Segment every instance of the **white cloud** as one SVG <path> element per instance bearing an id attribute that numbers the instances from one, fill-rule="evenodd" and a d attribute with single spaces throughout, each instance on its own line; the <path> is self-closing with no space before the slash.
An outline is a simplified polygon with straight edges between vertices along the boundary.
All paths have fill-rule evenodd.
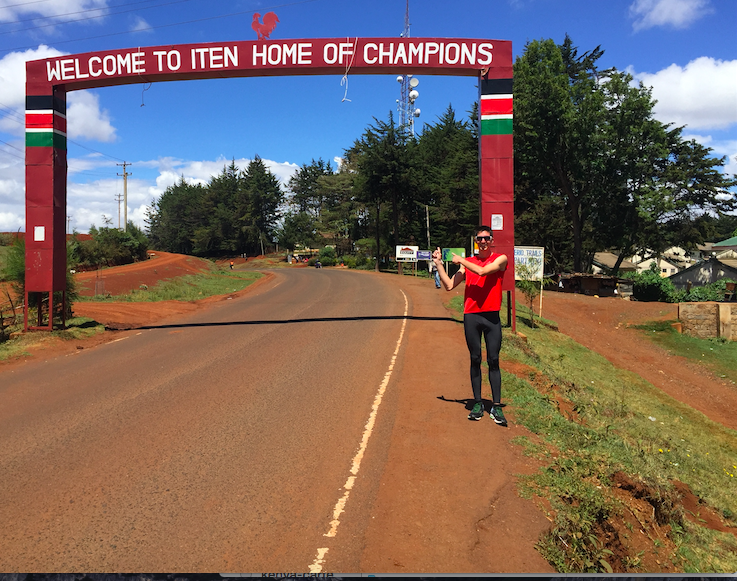
<path id="1" fill-rule="evenodd" d="M 111 123 L 108 111 L 101 109 L 98 95 L 88 91 L 77 91 L 67 94 L 67 108 L 68 134 L 70 139 L 86 139 L 103 142 L 112 142 L 116 140 L 115 129 Z"/>
<path id="2" fill-rule="evenodd" d="M 0 211 L 0 231 L 5 232 L 14 232 L 20 230 L 18 229 L 24 230 L 25 226 L 25 221 L 21 216 L 13 212 L 6 212 Z"/>
<path id="3" fill-rule="evenodd" d="M 24 116 L 26 91 L 25 87 L 26 61 L 55 57 L 65 54 L 57 50 L 41 44 L 37 49 L 33 49 L 22 52 L 11 52 L 0 59 L 0 101 L 3 107 L 0 118 L 0 131 L 16 135 L 23 135 L 25 128 L 25 120 Z"/>
<path id="4" fill-rule="evenodd" d="M 70 230 L 75 229 L 79 232 L 87 232 L 92 225 L 99 227 L 105 224 L 105 217 L 110 218 L 114 227 L 118 226 L 118 203 L 116 199 L 122 192 L 122 179 L 116 176 L 121 168 L 112 168 L 114 162 L 92 155 L 68 159 L 67 213 L 70 218 Z M 183 176 L 187 182 L 206 184 L 232 162 L 222 157 L 215 160 L 205 160 L 189 161 L 170 158 L 134 162 L 129 170 L 142 177 L 128 178 L 128 219 L 141 228 L 145 228 L 146 210 L 154 198 L 160 195 Z M 13 231 L 25 228 L 24 160 L 6 157 L 0 149 L 0 231 Z M 261 159 L 266 167 L 284 184 L 298 168 L 298 164 Z M 89 177 L 91 172 L 106 173 L 113 177 L 82 183 L 85 176 Z M 243 158 L 234 160 L 239 169 L 245 169 L 251 160 Z M 121 222 L 123 212 L 121 207 Z"/>
<path id="5" fill-rule="evenodd" d="M 637 73 L 629 69 L 637 80 L 642 81 L 645 86 L 652 87 L 653 98 L 658 101 L 654 109 L 656 118 L 665 123 L 674 123 L 678 125 L 687 125 L 689 129 L 725 129 L 737 123 L 737 60 L 723 61 L 707 57 L 700 57 L 690 62 L 684 67 L 675 64 L 655 73 Z"/>
<path id="6" fill-rule="evenodd" d="M 678 29 L 686 28 L 703 16 L 711 12 L 709 0 L 635 0 L 630 6 L 630 16 L 634 19 L 633 28 L 636 32 L 658 26 L 668 26 Z"/>
<path id="7" fill-rule="evenodd" d="M 102 154 L 93 153 L 83 158 L 68 158 L 68 177 L 70 178 L 79 173 L 97 170 L 101 168 L 111 168 L 115 166 L 115 162 L 114 161 L 102 159 Z"/>
<path id="8" fill-rule="evenodd" d="M 30 0 L 26 2 L 18 1 L 0 7 L 0 22 L 15 22 L 28 15 L 37 15 L 53 21 L 63 22 L 71 20 L 76 20 L 105 14 L 107 6 L 106 0 L 60 0 L 46 1 Z"/>
<path id="9" fill-rule="evenodd" d="M 50 58 L 67 54 L 41 44 L 38 49 L 9 53 L 0 60 L 0 102 L 3 106 L 0 122 L 0 131 L 21 137 L 25 130 L 25 65 L 27 61 Z M 103 142 L 111 142 L 116 139 L 115 130 L 111 123 L 109 113 L 101 108 L 99 98 L 96 94 L 88 91 L 76 91 L 68 93 L 67 100 L 68 136 L 72 139 L 86 139 Z"/>
<path id="10" fill-rule="evenodd" d="M 175 184 L 183 177 L 187 183 L 196 184 L 207 184 L 211 178 L 221 173 L 224 167 L 228 166 L 233 160 L 222 157 L 214 161 L 184 161 L 171 158 L 160 158 L 159 163 L 159 175 L 156 180 L 156 185 L 151 187 L 151 195 L 157 197 L 164 193 L 166 188 Z M 297 164 L 289 162 L 278 162 L 265 159 L 261 159 L 268 170 L 277 177 L 284 186 L 289 179 L 299 168 Z M 242 170 L 246 169 L 251 160 L 244 158 L 234 160 L 237 167 Z"/>
<path id="11" fill-rule="evenodd" d="M 711 148 L 715 157 L 726 157 L 725 164 L 722 171 L 727 174 L 737 176 L 737 139 L 727 139 L 725 140 L 715 139 L 710 135 L 704 135 L 684 133 L 683 138 L 689 140 L 693 139 L 702 145 Z"/>
<path id="12" fill-rule="evenodd" d="M 151 32 L 152 34 L 151 26 L 146 20 L 139 16 L 136 16 L 132 25 L 130 28 L 131 32 Z"/>

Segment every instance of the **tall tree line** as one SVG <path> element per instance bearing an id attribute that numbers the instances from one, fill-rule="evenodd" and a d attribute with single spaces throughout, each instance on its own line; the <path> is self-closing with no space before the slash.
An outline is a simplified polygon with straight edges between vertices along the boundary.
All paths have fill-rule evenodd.
<path id="1" fill-rule="evenodd" d="M 733 189 L 737 181 L 719 171 L 726 160 L 712 157 L 710 149 L 683 137 L 683 128 L 659 122 L 653 116 L 654 101 L 648 88 L 634 83 L 631 75 L 612 69 L 600 70 L 597 62 L 604 53 L 599 46 L 581 56 L 568 35 L 560 46 L 551 40 L 529 41 L 514 67 L 515 123 L 514 127 L 516 236 L 519 244 L 545 245 L 550 262 L 549 270 L 587 270 L 596 251 L 613 250 L 622 258 L 636 253 L 656 255 L 673 245 L 691 248 L 704 240 L 710 222 L 737 208 Z"/>
<path id="2" fill-rule="evenodd" d="M 427 247 L 428 217 L 431 247 L 447 245 L 464 246 L 469 232 L 478 221 L 479 198 L 478 173 L 478 135 L 476 127 L 476 107 L 471 112 L 469 121 L 458 119 L 452 106 L 435 123 L 427 125 L 420 136 L 412 136 L 405 127 L 396 124 L 391 112 L 386 121 L 376 119 L 344 154 L 340 167 L 335 171 L 321 159 L 302 166 L 288 183 L 290 210 L 285 219 L 280 240 L 286 246 L 292 248 L 297 244 L 308 246 L 319 241 L 334 244 L 340 254 L 357 251 L 380 257 L 377 263 L 393 254 L 396 244 L 411 244 Z"/>
<path id="3" fill-rule="evenodd" d="M 154 200 L 148 212 L 147 223 L 151 246 L 157 249 L 181 253 L 208 256 L 261 253 L 264 245 L 274 240 L 280 217 L 280 209 L 284 196 L 278 180 L 268 169 L 259 157 L 255 156 L 245 170 L 239 170 L 234 161 L 206 185 L 187 183 L 183 177 L 175 185 L 168 187 L 160 197 Z"/>

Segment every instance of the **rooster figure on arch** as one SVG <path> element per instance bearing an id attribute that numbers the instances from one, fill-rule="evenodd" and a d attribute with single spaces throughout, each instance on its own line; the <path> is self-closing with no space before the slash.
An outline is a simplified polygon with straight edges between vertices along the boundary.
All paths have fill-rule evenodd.
<path id="1" fill-rule="evenodd" d="M 263 23 L 259 22 L 261 15 L 258 13 L 254 13 L 253 17 L 252 26 L 253 30 L 257 33 L 257 40 L 267 40 L 279 21 L 277 15 L 273 12 L 268 12 L 263 17 Z"/>

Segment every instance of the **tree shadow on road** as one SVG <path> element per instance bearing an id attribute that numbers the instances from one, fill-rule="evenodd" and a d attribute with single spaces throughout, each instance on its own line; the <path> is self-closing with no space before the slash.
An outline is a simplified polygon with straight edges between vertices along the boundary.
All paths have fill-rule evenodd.
<path id="1" fill-rule="evenodd" d="M 246 326 L 255 325 L 274 325 L 312 323 L 358 321 L 391 320 L 434 321 L 445 321 L 458 324 L 463 322 L 449 317 L 429 317 L 393 315 L 385 316 L 366 316 L 344 317 L 302 318 L 297 319 L 273 320 L 235 321 L 172 324 L 156 325 L 145 325 L 139 326 L 135 325 L 110 323 L 104 327 L 109 330 L 142 330 L 165 329 L 195 328 L 206 327 Z"/>

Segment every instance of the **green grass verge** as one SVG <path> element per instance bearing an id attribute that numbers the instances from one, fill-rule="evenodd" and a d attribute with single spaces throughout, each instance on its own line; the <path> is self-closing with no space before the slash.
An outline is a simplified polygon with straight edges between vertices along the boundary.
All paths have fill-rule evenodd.
<path id="1" fill-rule="evenodd" d="M 8 251 L 9 253 L 10 246 L 0 246 L 0 271 L 2 270 L 5 265 L 6 258 Z"/>
<path id="2" fill-rule="evenodd" d="M 556 515 L 552 531 L 539 541 L 538 549 L 560 573 L 610 572 L 608 549 L 599 541 L 602 524 L 623 508 L 609 491 L 612 474 L 619 471 L 637 477 L 650 486 L 660 511 L 658 520 L 671 525 L 672 538 L 677 548 L 674 565 L 685 572 L 726 573 L 737 571 L 737 539 L 735 535 L 708 530 L 686 521 L 676 508 L 673 479 L 686 483 L 696 495 L 721 512 L 732 525 L 737 527 L 737 432 L 712 421 L 685 404 L 670 397 L 635 374 L 617 368 L 602 357 L 561 334 L 543 326 L 530 328 L 518 305 L 518 326 L 523 327 L 527 343 L 504 328 L 503 354 L 540 371 L 571 404 L 579 421 L 569 420 L 560 413 L 552 396 L 534 388 L 530 382 L 503 371 L 503 396 L 518 421 L 537 437 L 516 437 L 514 442 L 524 447 L 524 452 L 541 460 L 545 466 L 536 475 L 520 477 L 522 494 L 547 498 Z M 456 296 L 450 306 L 460 310 L 461 303 Z"/>
<path id="3" fill-rule="evenodd" d="M 56 338 L 67 340 L 73 340 L 84 339 L 105 331 L 104 325 L 85 317 L 75 317 L 67 321 L 67 328 L 62 330 L 56 330 L 49 332 L 41 332 L 23 333 L 7 341 L 0 343 L 0 361 L 2 361 L 29 354 L 28 349 L 33 348 L 43 348 L 43 344 Z M 22 331 L 22 322 L 17 329 Z"/>
<path id="4" fill-rule="evenodd" d="M 221 270 L 217 269 L 209 273 L 182 276 L 171 280 L 161 282 L 154 287 L 139 289 L 123 295 L 110 295 L 80 298 L 80 300 L 110 302 L 151 302 L 167 300 L 189 301 L 241 291 L 263 276 L 261 273 L 253 271 Z"/>
<path id="5" fill-rule="evenodd" d="M 635 328 L 642 330 L 649 339 L 673 354 L 692 360 L 712 371 L 716 376 L 737 384 L 737 342 L 731 342 L 721 338 L 702 339 L 679 333 L 670 325 L 678 321 L 655 321 L 635 326 Z"/>

